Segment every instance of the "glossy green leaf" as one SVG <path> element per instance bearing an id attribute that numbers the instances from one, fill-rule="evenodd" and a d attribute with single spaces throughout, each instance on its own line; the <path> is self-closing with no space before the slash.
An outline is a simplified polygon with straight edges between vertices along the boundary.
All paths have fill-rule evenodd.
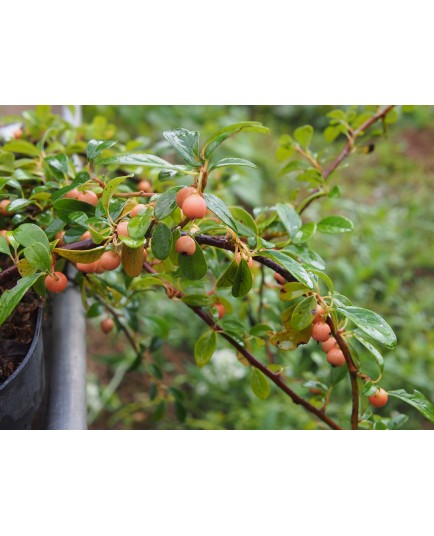
<path id="1" fill-rule="evenodd" d="M 118 142 L 115 140 L 99 140 L 91 139 L 87 145 L 86 150 L 87 160 L 91 161 L 98 157 L 104 150 L 113 146 Z"/>
<path id="2" fill-rule="evenodd" d="M 202 154 L 207 160 L 219 145 L 229 137 L 234 135 L 242 131 L 248 132 L 269 133 L 269 129 L 263 126 L 261 123 L 252 121 L 247 121 L 243 122 L 240 122 L 223 128 L 215 133 L 205 144 L 202 150 Z"/>
<path id="3" fill-rule="evenodd" d="M 294 137 L 297 142 L 304 148 L 308 148 L 312 140 L 313 134 L 313 127 L 310 125 L 304 125 L 304 126 L 297 128 L 294 132 Z"/>
<path id="4" fill-rule="evenodd" d="M 194 347 L 194 356 L 197 366 L 201 368 L 207 364 L 210 360 L 216 349 L 217 343 L 216 333 L 212 330 L 210 330 L 201 335 L 197 341 Z"/>
<path id="5" fill-rule="evenodd" d="M 173 169 L 181 170 L 183 167 L 174 165 L 154 155 L 146 154 L 127 153 L 125 154 L 117 155 L 96 160 L 95 163 L 99 165 L 111 165 L 138 166 L 158 168 Z"/>
<path id="6" fill-rule="evenodd" d="M 53 202 L 65 196 L 68 192 L 90 180 L 89 174 L 85 171 L 80 171 L 76 176 L 74 180 L 68 185 L 62 188 L 57 190 L 53 193 L 51 197 Z"/>
<path id="7" fill-rule="evenodd" d="M 402 401 L 405 402 L 414 407 L 425 417 L 432 422 L 434 422 L 434 407 L 430 400 L 424 395 L 416 389 L 412 393 L 408 393 L 402 389 L 398 389 L 400 390 L 388 391 L 388 395 L 397 398 Z"/>
<path id="8" fill-rule="evenodd" d="M 354 227 L 352 221 L 345 217 L 341 216 L 330 216 L 318 222 L 317 227 L 318 232 L 329 234 L 335 234 L 349 232 L 353 231 Z"/>
<path id="9" fill-rule="evenodd" d="M 352 306 L 341 306 L 336 308 L 336 311 L 351 320 L 362 332 L 375 341 L 377 341 L 388 348 L 394 348 L 397 342 L 396 337 L 392 329 L 386 321 L 379 315 L 370 310 Z"/>
<path id="10" fill-rule="evenodd" d="M 291 325 L 295 330 L 300 331 L 312 324 L 313 318 L 317 308 L 317 304 L 316 300 L 314 296 L 310 296 L 301 301 L 296 307 L 293 312 L 291 319 Z"/>
<path id="11" fill-rule="evenodd" d="M 108 212 L 109 205 L 112 198 L 119 186 L 128 178 L 133 175 L 126 175 L 128 176 L 123 176 L 115 178 L 109 181 L 106 185 L 103 192 L 101 199 L 101 203 L 105 211 Z"/>
<path id="12" fill-rule="evenodd" d="M 326 286 L 331 294 L 335 293 L 334 292 L 334 285 L 330 277 L 326 274 L 318 270 L 310 268 L 309 272 L 312 273 L 318 277 Z"/>
<path id="13" fill-rule="evenodd" d="M 153 253 L 156 258 L 162 260 L 166 259 L 169 255 L 171 250 L 172 244 L 172 233 L 169 227 L 165 223 L 159 222 L 155 227 L 152 234 L 151 247 Z"/>
<path id="14" fill-rule="evenodd" d="M 29 264 L 35 268 L 43 272 L 50 272 L 52 267 L 52 260 L 50 252 L 47 246 L 45 246 L 41 243 L 36 242 L 26 247 L 23 251 L 24 257 L 28 260 Z"/>
<path id="15" fill-rule="evenodd" d="M 14 140 L 5 144 L 2 148 L 6 151 L 10 151 L 15 153 L 24 154 L 30 156 L 40 156 L 40 152 L 36 146 L 25 140 Z"/>
<path id="16" fill-rule="evenodd" d="M 10 251 L 8 243 L 6 239 L 1 235 L 0 236 L 0 253 L 8 255 L 10 254 Z"/>
<path id="17" fill-rule="evenodd" d="M 288 282 L 290 283 L 285 283 L 283 287 L 283 291 L 280 295 L 280 299 L 284 301 L 291 301 L 307 293 L 308 288 L 305 284 L 297 282 Z"/>
<path id="18" fill-rule="evenodd" d="M 288 233 L 290 237 L 295 236 L 299 230 L 302 224 L 301 218 L 293 206 L 286 204 L 280 203 L 276 205 L 276 210 L 278 214 L 280 220 L 284 226 Z"/>
<path id="19" fill-rule="evenodd" d="M 68 171 L 68 158 L 64 153 L 56 155 L 51 156 L 47 156 L 44 160 L 48 165 L 52 173 L 57 179 L 62 180 L 64 176 Z"/>
<path id="20" fill-rule="evenodd" d="M 298 160 L 292 160 L 287 164 L 280 170 L 279 175 L 280 176 L 296 171 L 306 170 L 307 166 L 306 162 Z"/>
<path id="21" fill-rule="evenodd" d="M 176 210 L 177 206 L 176 199 L 176 195 L 178 191 L 183 187 L 174 187 L 167 190 L 165 192 L 158 196 L 155 207 L 155 217 L 159 220 L 165 219 L 167 217 Z"/>
<path id="22" fill-rule="evenodd" d="M 178 255 L 180 269 L 183 276 L 190 280 L 198 280 L 203 278 L 207 272 L 208 269 L 206 260 L 200 247 L 197 243 L 195 253 L 191 256 L 183 254 Z"/>
<path id="23" fill-rule="evenodd" d="M 248 293 L 252 287 L 253 278 L 249 267 L 247 262 L 242 258 L 238 266 L 236 271 L 232 288 L 232 295 L 235 297 L 242 297 L 248 294 Z"/>
<path id="24" fill-rule="evenodd" d="M 302 225 L 293 237 L 293 243 L 299 245 L 308 242 L 316 232 L 317 228 L 316 224 L 314 222 L 310 222 Z"/>
<path id="25" fill-rule="evenodd" d="M 182 299 L 183 302 L 189 305 L 200 307 L 205 307 L 210 306 L 213 302 L 212 298 L 209 296 L 205 294 L 186 294 Z"/>
<path id="26" fill-rule="evenodd" d="M 199 154 L 199 132 L 195 131 L 190 131 L 183 128 L 176 129 L 164 132 L 163 135 L 185 162 L 194 167 L 202 165 L 198 156 Z"/>
<path id="27" fill-rule="evenodd" d="M 244 159 L 236 158 L 226 158 L 218 160 L 217 162 L 211 164 L 208 171 L 212 171 L 214 169 L 225 167 L 245 167 L 256 168 L 256 165 L 249 161 Z"/>
<path id="28" fill-rule="evenodd" d="M 149 207 L 131 219 L 128 224 L 128 231 L 129 235 L 132 239 L 139 240 L 143 240 L 152 222 L 153 215 L 153 211 L 151 207 Z"/>
<path id="29" fill-rule="evenodd" d="M 308 288 L 313 289 L 314 285 L 310 277 L 305 269 L 296 261 L 286 254 L 276 250 L 266 250 L 260 252 L 260 255 L 271 259 L 290 272 L 292 276 L 300 282 L 306 285 Z"/>
<path id="30" fill-rule="evenodd" d="M 93 216 L 95 212 L 95 207 L 88 203 L 76 200 L 70 199 L 59 199 L 52 204 L 54 208 L 58 217 L 65 222 L 70 223 L 69 216 L 75 212 L 83 212 L 89 216 Z"/>
<path id="31" fill-rule="evenodd" d="M 217 216 L 222 222 L 233 230 L 238 233 L 238 229 L 236 223 L 231 214 L 228 208 L 222 200 L 218 197 L 212 194 L 205 193 L 204 196 L 206 202 L 207 208 Z"/>
<path id="32" fill-rule="evenodd" d="M 380 373 L 383 373 L 384 367 L 384 360 L 381 354 L 375 346 L 368 340 L 363 336 L 363 332 L 358 331 L 360 330 L 355 330 L 354 334 L 357 340 L 371 353 L 375 360 L 380 370 Z"/>
<path id="33" fill-rule="evenodd" d="M 62 257 L 72 262 L 77 263 L 89 264 L 99 259 L 105 250 L 105 246 L 100 246 L 100 247 L 87 250 L 69 250 L 65 248 L 55 248 L 53 251 Z"/>
<path id="34" fill-rule="evenodd" d="M 242 207 L 234 206 L 236 207 L 229 207 L 230 212 L 233 217 L 236 221 L 239 233 L 243 235 L 255 237 L 259 234 L 258 228 L 256 223 L 252 216 Z"/>
<path id="35" fill-rule="evenodd" d="M 20 244 L 25 247 L 33 245 L 35 243 L 40 243 L 49 251 L 50 247 L 48 238 L 45 232 L 41 228 L 34 224 L 26 224 L 21 225 L 15 229 L 13 235 L 16 241 Z"/>
<path id="36" fill-rule="evenodd" d="M 12 313 L 27 291 L 34 285 L 41 275 L 42 274 L 34 274 L 21 278 L 14 288 L 4 291 L 0 298 L 0 327 Z"/>
<path id="37" fill-rule="evenodd" d="M 238 268 L 238 265 L 234 260 L 227 268 L 219 278 L 217 282 L 217 288 L 227 288 L 233 285 Z"/>
<path id="38" fill-rule="evenodd" d="M 261 400 L 265 400 L 269 397 L 270 393 L 270 387 L 269 382 L 266 376 L 258 369 L 254 367 L 251 367 L 250 385 L 254 394 Z"/>

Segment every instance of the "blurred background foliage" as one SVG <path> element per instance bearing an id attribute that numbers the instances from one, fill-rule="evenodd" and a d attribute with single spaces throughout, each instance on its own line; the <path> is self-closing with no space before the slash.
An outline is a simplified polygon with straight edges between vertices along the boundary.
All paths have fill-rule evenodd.
<path id="1" fill-rule="evenodd" d="M 355 224 L 355 232 L 341 235 L 316 235 L 310 245 L 327 263 L 327 272 L 333 279 L 337 290 L 351 299 L 354 304 L 377 311 L 393 326 L 398 338 L 398 348 L 385 354 L 385 371 L 382 386 L 388 389 L 419 389 L 434 401 L 434 302 L 432 288 L 434 276 L 433 233 L 434 229 L 433 184 L 434 107 L 417 106 L 405 113 L 400 110 L 385 137 L 373 138 L 369 150 L 352 156 L 333 176 L 332 183 L 339 185 L 342 197 L 322 199 L 311 205 L 304 215 L 305 222 L 335 213 L 350 217 Z M 90 426 L 94 428 L 267 429 L 306 429 L 319 427 L 317 421 L 272 387 L 272 396 L 265 402 L 254 397 L 249 386 L 249 371 L 236 358 L 235 354 L 220 341 L 219 349 L 208 366 L 200 370 L 193 363 L 193 345 L 205 328 L 188 309 L 166 299 L 159 292 L 149 293 L 142 310 L 143 327 L 152 339 L 153 374 L 158 379 L 151 379 L 143 366 L 130 370 L 132 356 L 121 334 L 101 335 L 96 320 L 90 320 L 89 340 L 90 360 L 88 389 Z M 136 137 L 135 146 L 155 154 L 171 154 L 162 136 L 162 131 L 179 127 L 199 130 L 204 138 L 221 126 L 244 120 L 259 120 L 271 129 L 270 136 L 242 135 L 234 138 L 221 149 L 222 157 L 235 156 L 252 160 L 259 168 L 226 172 L 209 186 L 228 202 L 241 205 L 251 212 L 257 206 L 290 201 L 294 178 L 289 174 L 280 176 L 279 137 L 306 123 L 315 127 L 314 149 L 337 155 L 346 140 L 341 137 L 327 144 L 322 133 L 328 124 L 327 113 L 335 107 L 321 106 L 84 106 L 84 118 L 95 137 L 106 138 L 114 137 L 124 142 Z M 315 395 L 302 385 L 306 380 L 328 378 L 329 369 L 312 342 L 294 352 L 280 352 L 280 359 L 296 380 L 291 386 L 315 403 Z M 433 427 L 416 411 L 393 398 L 380 413 L 395 416 L 402 412 L 410 416 L 403 428 L 417 429 Z M 350 414 L 350 393 L 346 379 L 335 388 L 329 408 L 331 413 L 344 418 Z M 274 289 L 267 292 L 269 316 L 278 315 L 280 306 Z M 236 317 L 242 322 L 246 320 L 247 311 L 239 310 Z"/>

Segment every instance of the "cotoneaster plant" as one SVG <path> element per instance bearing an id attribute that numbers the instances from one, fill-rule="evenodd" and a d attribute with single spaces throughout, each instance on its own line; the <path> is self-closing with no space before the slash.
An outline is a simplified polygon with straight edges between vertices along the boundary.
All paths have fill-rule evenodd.
<path id="1" fill-rule="evenodd" d="M 434 408 L 424 395 L 397 390 L 387 393 L 380 387 L 384 366 L 381 348 L 394 349 L 397 340 L 390 326 L 377 313 L 351 304 L 350 298 L 338 294 L 321 257 L 308 246 L 315 233 L 341 234 L 353 231 L 353 223 L 342 215 L 331 215 L 317 222 L 306 219 L 305 210 L 320 198 L 339 196 L 338 186 L 331 182 L 339 165 L 362 146 L 361 141 L 374 124 L 385 124 L 395 111 L 393 106 L 338 110 L 328 113 L 329 123 L 324 134 L 329 144 L 341 135 L 346 141 L 335 157 L 323 156 L 313 150 L 313 127 L 306 125 L 281 138 L 277 156 L 284 164 L 279 174 L 296 176 L 299 187 L 275 205 L 256 208 L 253 213 L 225 203 L 225 190 L 219 179 L 233 167 L 255 168 L 255 164 L 242 158 L 217 156 L 222 142 L 239 133 L 269 134 L 268 129 L 258 122 L 243 122 L 224 127 L 201 144 L 198 132 L 179 128 L 165 132 L 163 137 L 179 157 L 179 164 L 152 154 L 125 150 L 114 139 L 89 139 L 87 127 L 75 128 L 50 113 L 28 112 L 20 138 L 5 143 L 0 150 L 0 251 L 11 265 L 0 273 L 0 284 L 18 282 L 0 296 L 0 324 L 6 320 L 31 286 L 43 297 L 49 292 L 61 292 L 67 287 L 67 276 L 82 289 L 83 303 L 89 316 L 100 315 L 103 333 L 123 330 L 140 364 L 152 351 L 152 344 L 141 334 L 137 303 L 151 290 L 159 291 L 201 319 L 208 329 L 195 340 L 194 359 L 200 368 L 211 360 L 219 340 L 234 347 L 242 363 L 249 369 L 252 391 L 261 399 L 269 398 L 272 385 L 316 417 L 320 427 L 341 428 L 393 428 L 406 421 L 375 413 L 391 396 L 409 403 L 434 423 Z M 300 384 L 288 371 L 288 353 L 310 344 L 307 348 L 323 347 L 323 369 L 330 367 L 329 380 L 325 383 L 323 375 Z M 351 411 L 343 416 L 334 409 L 342 402 L 335 388 L 347 376 L 351 389 Z M 235 318 L 233 302 L 249 310 L 250 328 Z M 379 374 L 371 378 L 364 369 L 365 362 L 375 363 Z M 151 364 L 144 364 L 151 378 L 157 368 Z M 76 266 L 77 273 L 67 269 L 68 264 Z"/>

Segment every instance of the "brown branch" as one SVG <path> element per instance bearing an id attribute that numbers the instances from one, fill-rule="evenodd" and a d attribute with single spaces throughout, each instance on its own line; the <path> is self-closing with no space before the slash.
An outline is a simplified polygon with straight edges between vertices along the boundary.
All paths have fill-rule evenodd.
<path id="1" fill-rule="evenodd" d="M 200 307 L 185 304 L 198 316 L 216 332 L 234 347 L 238 352 L 242 354 L 251 365 L 258 369 L 266 376 L 280 389 L 291 398 L 294 403 L 302 406 L 308 411 L 325 423 L 332 429 L 340 430 L 342 429 L 334 420 L 327 416 L 324 412 L 312 405 L 294 392 L 289 387 L 283 380 L 280 375 L 273 372 L 259 361 L 247 350 L 229 335 L 225 333 L 221 327 L 216 323 L 213 318 Z M 180 298 L 182 297 L 182 293 L 167 283 L 172 294 Z M 148 262 L 144 262 L 144 269 L 149 273 L 157 273 Z"/>

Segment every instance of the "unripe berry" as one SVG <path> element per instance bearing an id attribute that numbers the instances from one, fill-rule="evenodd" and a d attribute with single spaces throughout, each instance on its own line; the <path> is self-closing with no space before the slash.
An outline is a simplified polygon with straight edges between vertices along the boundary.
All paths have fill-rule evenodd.
<path id="1" fill-rule="evenodd" d="M 196 244 L 195 242 L 190 236 L 186 235 L 187 236 L 182 236 L 176 241 L 175 246 L 176 251 L 181 254 L 185 254 L 189 256 L 191 256 L 195 253 L 196 249 Z"/>
<path id="2" fill-rule="evenodd" d="M 129 236 L 128 229 L 128 221 L 122 221 L 118 223 L 116 231 L 117 231 L 118 236 Z"/>
<path id="3" fill-rule="evenodd" d="M 378 408 L 382 407 L 386 405 L 388 401 L 388 394 L 383 388 L 379 388 L 372 396 L 368 397 L 369 402 L 375 407 L 379 407 Z"/>
<path id="4" fill-rule="evenodd" d="M 93 273 L 96 271 L 97 267 L 97 261 L 90 263 L 76 263 L 76 269 L 84 273 Z"/>
<path id="5" fill-rule="evenodd" d="M 121 258 L 115 251 L 112 250 L 104 252 L 99 261 L 100 264 L 103 269 L 109 271 L 116 270 L 114 269 L 118 268 L 121 263 Z"/>
<path id="6" fill-rule="evenodd" d="M 195 188 L 190 186 L 183 188 L 177 192 L 176 197 L 176 202 L 179 208 L 182 208 L 184 201 L 190 196 L 197 193 Z"/>
<path id="7" fill-rule="evenodd" d="M 186 217 L 190 219 L 201 218 L 205 216 L 207 210 L 206 203 L 203 197 L 199 194 L 195 194 L 187 197 L 184 201 L 182 205 L 182 210 Z"/>
<path id="8" fill-rule="evenodd" d="M 148 193 L 152 192 L 152 185 L 150 181 L 146 180 L 140 180 L 138 184 L 138 189 L 141 191 Z"/>
<path id="9" fill-rule="evenodd" d="M 235 260 L 237 264 L 240 264 L 242 257 L 247 263 L 249 268 L 252 268 L 253 266 L 253 259 L 252 257 L 248 257 L 245 253 L 241 254 L 240 252 L 237 252 L 235 256 Z"/>
<path id="10" fill-rule="evenodd" d="M 345 363 L 345 358 L 343 352 L 338 348 L 332 348 L 331 350 L 327 352 L 327 362 L 332 365 L 338 367 L 342 367 Z"/>
<path id="11" fill-rule="evenodd" d="M 4 215 L 8 215 L 10 214 L 7 210 L 8 205 L 12 202 L 11 201 L 6 199 L 5 199 L 1 201 L 0 202 L 0 214 Z"/>
<path id="12" fill-rule="evenodd" d="M 66 193 L 64 197 L 70 199 L 78 199 L 80 196 L 81 195 L 77 188 L 75 188 Z"/>
<path id="13" fill-rule="evenodd" d="M 139 203 L 131 210 L 130 214 L 131 218 L 132 218 L 138 215 L 138 214 L 142 209 L 146 208 L 146 206 L 145 204 L 141 204 Z"/>
<path id="14" fill-rule="evenodd" d="M 45 285 L 48 291 L 55 293 L 59 293 L 65 290 L 67 285 L 68 281 L 65 275 L 61 272 L 54 272 L 54 274 L 50 274 L 46 276 L 45 281 Z"/>
<path id="15" fill-rule="evenodd" d="M 330 338 L 321 344 L 322 348 L 325 353 L 328 353 L 331 349 L 335 347 L 336 343 L 336 339 L 334 337 L 330 337 Z"/>
<path id="16" fill-rule="evenodd" d="M 87 191 L 82 193 L 78 195 L 78 200 L 92 205 L 95 206 L 98 204 L 98 197 L 94 192 L 90 191 Z"/>
<path id="17" fill-rule="evenodd" d="M 218 313 L 218 315 L 220 319 L 224 317 L 226 313 L 226 312 L 225 308 L 223 304 L 217 303 L 218 304 L 214 304 L 214 306 Z"/>
<path id="18" fill-rule="evenodd" d="M 329 337 L 331 331 L 330 326 L 324 323 L 317 323 L 313 325 L 312 332 L 312 338 L 317 341 L 320 342 L 325 342 Z"/>
<path id="19" fill-rule="evenodd" d="M 326 312 L 324 308 L 319 305 L 318 305 L 313 321 L 314 325 L 316 323 L 321 323 L 325 322 L 325 320 Z"/>
<path id="20" fill-rule="evenodd" d="M 114 321 L 110 318 L 105 318 L 101 323 L 100 325 L 102 330 L 105 334 L 108 334 L 114 327 Z"/>

